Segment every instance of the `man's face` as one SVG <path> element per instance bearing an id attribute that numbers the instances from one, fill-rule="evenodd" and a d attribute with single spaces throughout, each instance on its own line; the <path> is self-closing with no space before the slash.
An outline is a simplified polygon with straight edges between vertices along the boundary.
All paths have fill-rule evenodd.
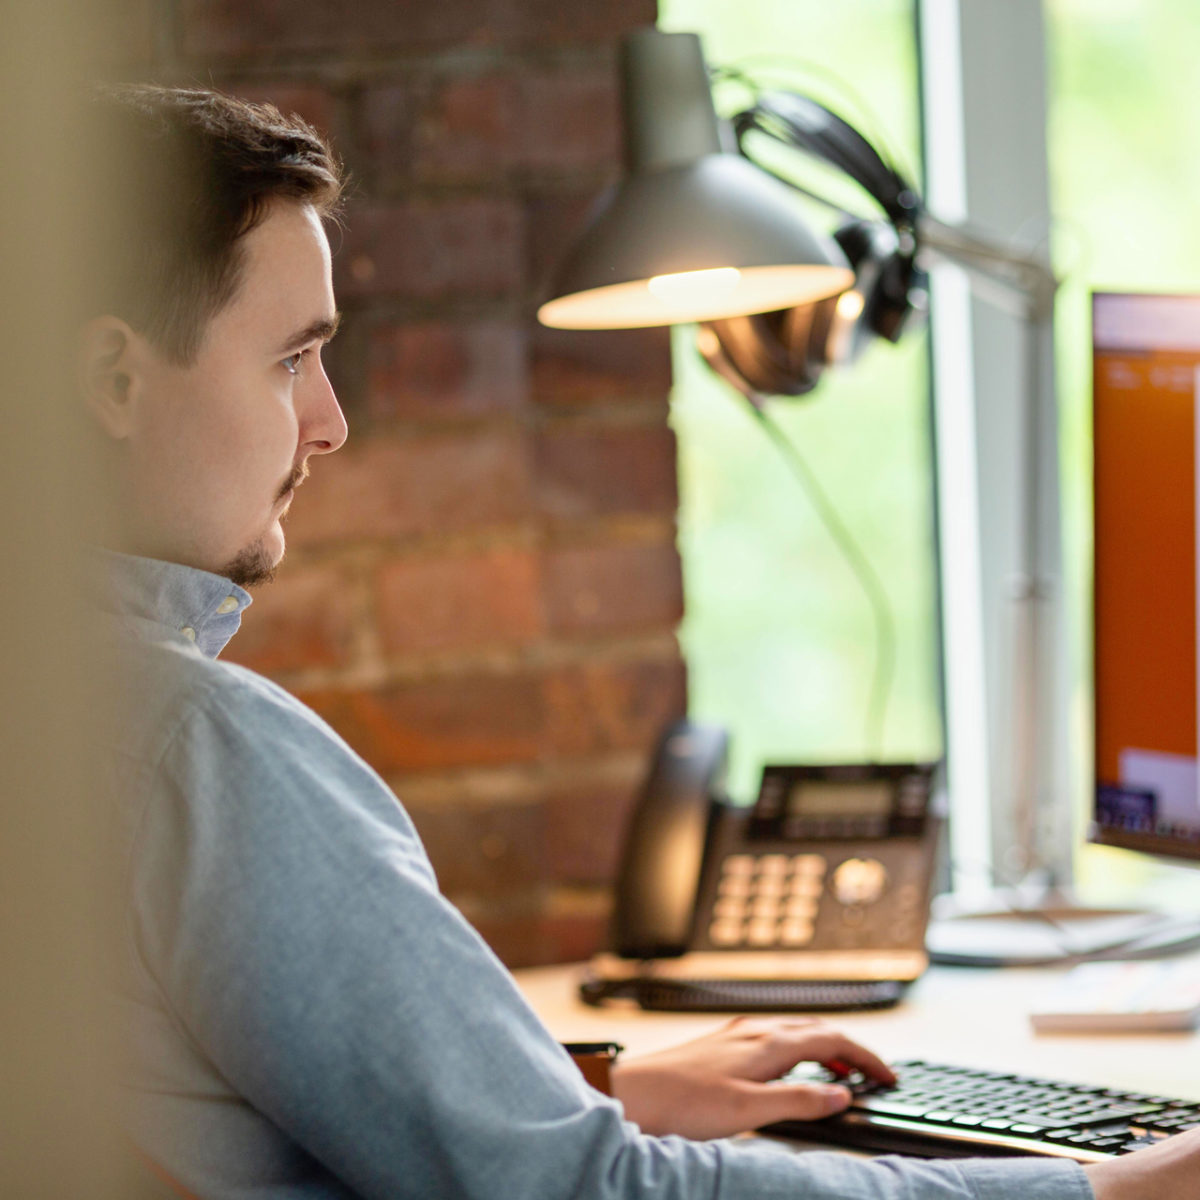
<path id="1" fill-rule="evenodd" d="M 276 201 L 265 219 L 242 239 L 246 265 L 236 297 L 210 321 L 196 361 L 184 368 L 171 363 L 151 344 L 135 336 L 129 351 L 129 429 L 123 439 L 128 450 L 123 483 L 133 551 L 223 574 L 246 586 L 267 579 L 284 554 L 282 522 L 311 455 L 333 452 L 344 443 L 347 427 L 319 357 L 336 324 L 328 241 L 316 212 L 308 205 Z"/>

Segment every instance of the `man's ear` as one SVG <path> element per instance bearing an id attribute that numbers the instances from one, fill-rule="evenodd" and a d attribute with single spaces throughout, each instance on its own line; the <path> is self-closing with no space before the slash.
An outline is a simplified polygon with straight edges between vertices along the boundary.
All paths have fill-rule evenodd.
<path id="1" fill-rule="evenodd" d="M 111 315 L 88 320 L 81 331 L 79 357 L 80 384 L 85 404 L 105 432 L 114 439 L 124 439 L 133 432 L 136 421 L 136 404 L 140 387 L 140 373 L 136 362 L 142 341 L 125 322 Z"/>

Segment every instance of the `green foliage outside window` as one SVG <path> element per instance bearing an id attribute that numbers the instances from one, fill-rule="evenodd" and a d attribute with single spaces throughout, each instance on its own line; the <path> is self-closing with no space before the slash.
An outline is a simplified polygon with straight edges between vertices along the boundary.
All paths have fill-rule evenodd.
<path id="1" fill-rule="evenodd" d="M 673 421 L 680 440 L 681 527 L 687 606 L 681 637 L 689 665 L 693 716 L 725 723 L 732 731 L 734 762 L 730 789 L 738 799 L 752 799 L 764 761 L 919 757 L 940 755 L 931 447 L 925 339 L 920 331 L 895 347 L 879 342 L 850 371 L 827 376 L 809 397 L 771 402 L 771 411 L 806 460 L 887 588 L 897 633 L 897 662 L 880 745 L 868 745 L 866 727 L 877 644 L 871 609 L 851 571 L 786 465 L 732 390 L 709 373 L 694 353 L 694 330 L 676 330 Z M 710 65 L 734 65 L 771 82 L 811 95 L 847 117 L 911 173 L 918 170 L 918 124 L 915 47 L 909 0 L 861 0 L 833 6 L 814 0 L 773 0 L 737 6 L 713 0 L 662 0 L 659 28 L 700 33 Z M 788 160 L 798 181 L 831 190 L 838 182 L 796 155 Z M 876 215 L 871 200 L 842 185 L 836 197 L 866 216 Z M 832 229 L 836 215 L 813 208 L 804 210 L 824 228 Z M 719 108 L 745 97 L 733 86 L 717 93 Z"/>

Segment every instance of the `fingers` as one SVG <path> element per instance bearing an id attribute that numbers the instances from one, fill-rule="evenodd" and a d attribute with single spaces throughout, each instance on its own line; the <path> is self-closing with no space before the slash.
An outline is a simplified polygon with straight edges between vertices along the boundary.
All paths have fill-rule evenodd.
<path id="1" fill-rule="evenodd" d="M 852 1070 L 860 1070 L 866 1077 L 885 1083 L 895 1083 L 896 1075 L 886 1063 L 874 1053 L 838 1031 L 816 1021 L 803 1022 L 786 1020 L 773 1023 L 775 1036 L 787 1044 L 789 1055 L 796 1061 L 816 1061 L 840 1076 L 848 1075 Z"/>
<path id="2" fill-rule="evenodd" d="M 894 1083 L 897 1077 L 890 1067 L 873 1052 L 840 1033 L 830 1030 L 823 1030 L 818 1034 L 810 1032 L 810 1052 L 813 1059 L 828 1067 L 840 1075 L 848 1073 L 845 1068 L 858 1069 L 867 1077 L 886 1083 Z"/>
<path id="3" fill-rule="evenodd" d="M 769 1084 L 746 1085 L 754 1089 L 752 1098 L 747 1105 L 753 1110 L 749 1124 L 753 1128 L 785 1120 L 816 1121 L 847 1109 L 852 1097 L 849 1089 L 837 1084 Z"/>

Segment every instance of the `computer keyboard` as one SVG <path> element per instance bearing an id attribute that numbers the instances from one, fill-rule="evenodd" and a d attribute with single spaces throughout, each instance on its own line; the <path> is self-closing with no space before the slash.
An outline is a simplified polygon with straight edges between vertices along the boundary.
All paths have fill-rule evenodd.
<path id="1" fill-rule="evenodd" d="M 866 1081 L 859 1072 L 839 1081 L 850 1087 L 854 1097 L 851 1107 L 842 1114 L 816 1122 L 786 1122 L 768 1127 L 764 1132 L 874 1150 L 930 1157 L 1033 1154 L 1073 1158 L 1082 1162 L 1097 1161 L 1134 1150 L 1200 1124 L 1200 1100 L 1189 1100 L 912 1060 L 892 1064 L 899 1078 L 894 1087 Z M 800 1067 L 787 1078 L 835 1081 L 833 1073 L 821 1068 Z"/>

